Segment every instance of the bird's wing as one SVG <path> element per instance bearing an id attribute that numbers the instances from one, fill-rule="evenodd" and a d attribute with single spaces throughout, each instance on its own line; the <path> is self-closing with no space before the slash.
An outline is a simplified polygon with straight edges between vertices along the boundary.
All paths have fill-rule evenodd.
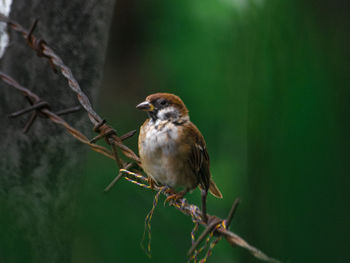
<path id="1" fill-rule="evenodd" d="M 198 177 L 199 183 L 202 189 L 208 191 L 210 184 L 210 172 L 209 165 L 210 167 L 209 156 L 206 147 L 205 141 L 202 135 L 196 126 L 192 122 L 187 122 L 185 125 L 187 129 L 185 130 L 188 132 L 187 137 L 188 143 L 190 146 L 189 160 L 189 164 L 194 174 Z"/>

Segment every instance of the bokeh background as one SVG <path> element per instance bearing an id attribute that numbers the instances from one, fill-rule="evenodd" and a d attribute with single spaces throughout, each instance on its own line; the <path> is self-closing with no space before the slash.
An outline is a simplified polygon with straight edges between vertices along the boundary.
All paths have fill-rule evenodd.
<path id="1" fill-rule="evenodd" d="M 120 134 L 139 127 L 146 118 L 145 114 L 136 110 L 135 105 L 154 92 L 170 92 L 179 95 L 189 108 L 191 119 L 199 128 L 206 139 L 211 159 L 211 171 L 224 196 L 222 201 L 209 196 L 209 212 L 225 217 L 234 199 L 240 197 L 241 203 L 231 228 L 252 244 L 268 254 L 285 262 L 346 262 L 350 242 L 349 227 L 350 187 L 349 162 L 349 52 L 349 2 L 322 0 L 315 1 L 243 0 L 145 1 L 119 0 L 116 5 L 105 69 L 105 78 L 98 100 L 98 110 Z M 152 258 L 148 259 L 140 247 L 145 217 L 152 205 L 153 193 L 121 180 L 107 195 L 102 189 L 116 176 L 115 163 L 91 151 L 84 171 L 85 175 L 78 197 L 73 262 L 185 262 L 190 243 L 191 219 L 160 203 L 156 210 L 152 223 Z M 217 246 L 208 262 L 259 262 L 243 250 L 231 247 L 223 240 Z M 196 191 L 187 198 L 200 205 L 200 192 Z M 137 135 L 126 142 L 137 151 Z"/>

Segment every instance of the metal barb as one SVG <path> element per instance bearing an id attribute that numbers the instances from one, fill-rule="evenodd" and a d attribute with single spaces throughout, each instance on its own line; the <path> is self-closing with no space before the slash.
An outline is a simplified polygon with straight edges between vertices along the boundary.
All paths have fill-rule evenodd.
<path id="1" fill-rule="evenodd" d="M 32 97 L 30 97 L 26 95 L 25 94 L 25 98 L 31 106 L 32 105 L 34 104 L 34 101 L 30 98 Z"/>
<path id="2" fill-rule="evenodd" d="M 112 182 L 104 189 L 104 192 L 108 192 L 116 183 L 123 175 L 123 174 L 120 170 L 118 174 L 115 178 L 114 178 Z M 132 163 L 128 163 L 123 169 L 127 170 L 128 169 L 132 166 Z"/>
<path id="3" fill-rule="evenodd" d="M 110 129 L 106 131 L 101 131 L 101 133 L 93 138 L 93 139 L 90 140 L 90 143 L 95 143 L 102 138 L 104 138 L 108 137 L 108 136 L 116 133 L 115 130 L 111 129 Z"/>
<path id="4" fill-rule="evenodd" d="M 192 246 L 188 252 L 188 256 L 191 256 L 192 254 L 198 246 L 211 231 L 219 224 L 222 220 L 218 218 L 214 218 L 212 222 L 210 222 L 206 228 L 199 237 L 193 244 Z"/>
<path id="5" fill-rule="evenodd" d="M 82 108 L 82 107 L 78 105 L 78 106 L 73 107 L 69 108 L 56 112 L 56 115 L 60 116 L 69 114 L 74 113 L 81 110 Z"/>
<path id="6" fill-rule="evenodd" d="M 32 35 L 37 26 L 37 25 L 39 21 L 38 17 L 37 20 L 36 18 L 32 25 L 27 36 L 27 40 L 29 44 L 30 43 L 33 41 L 32 38 L 33 36 Z"/>
<path id="7" fill-rule="evenodd" d="M 40 19 L 35 19 L 29 31 L 30 32 L 27 32 L 23 29 L 22 35 L 23 34 L 27 41 L 27 43 L 32 49 L 36 51 L 38 57 L 47 57 L 43 52 L 44 45 L 47 43 L 43 40 L 35 37 L 33 34 L 38 24 L 39 20 Z M 50 62 L 50 64 L 54 71 L 56 72 L 55 66 Z"/>
<path id="8" fill-rule="evenodd" d="M 40 109 L 45 107 L 48 108 L 49 106 L 49 104 L 48 103 L 44 101 L 40 101 L 40 102 L 35 103 L 31 106 L 27 108 L 23 109 L 9 115 L 8 117 L 11 118 L 15 118 L 26 113 L 31 111 Z"/>
<path id="9" fill-rule="evenodd" d="M 99 132 L 99 130 L 105 123 L 106 125 L 106 120 L 104 119 L 102 120 L 94 126 L 93 130 L 96 132 Z"/>
<path id="10" fill-rule="evenodd" d="M 31 106 L 13 113 L 8 116 L 10 118 L 15 118 L 31 111 L 33 111 L 31 116 L 23 129 L 23 133 L 27 133 L 31 127 L 38 116 L 46 117 L 47 116 L 40 111 L 44 108 L 49 109 L 50 107 L 50 105 L 45 101 L 40 101 L 40 100 L 35 103 L 33 103 L 31 99 L 27 96 L 26 97 Z"/>
<path id="11" fill-rule="evenodd" d="M 95 125 L 93 129 L 94 131 L 100 133 L 92 139 L 91 138 L 90 143 L 95 143 L 102 138 L 105 138 L 107 144 L 114 145 L 114 138 L 111 137 L 111 135 L 115 135 L 116 137 L 116 131 L 112 128 L 106 124 L 106 120 L 103 119 L 102 121 Z M 118 168 L 121 169 L 121 167 Z M 118 138 L 119 140 L 119 137 Z"/>
<path id="12" fill-rule="evenodd" d="M 24 128 L 23 129 L 23 133 L 27 133 L 36 119 L 38 115 L 37 112 L 33 112 L 30 118 L 27 122 Z"/>
<path id="13" fill-rule="evenodd" d="M 136 130 L 131 130 L 133 131 L 130 131 L 125 134 L 121 136 L 120 135 L 120 140 L 123 141 L 133 136 L 136 132 Z"/>
<path id="14" fill-rule="evenodd" d="M 240 202 L 240 199 L 238 198 L 236 198 L 231 208 L 228 216 L 226 220 L 226 226 L 228 229 L 232 221 L 233 217 L 234 216 Z"/>
<path id="15" fill-rule="evenodd" d="M 90 140 L 90 143 L 94 143 L 97 142 L 97 141 L 105 136 L 105 134 L 100 134 L 94 137 L 94 138 Z"/>
<path id="16" fill-rule="evenodd" d="M 110 144 L 111 144 L 113 155 L 114 153 L 115 160 L 119 169 L 122 169 L 124 167 L 123 162 L 119 157 L 116 145 L 115 145 L 113 140 L 111 139 L 113 138 L 108 138 L 109 145 Z"/>

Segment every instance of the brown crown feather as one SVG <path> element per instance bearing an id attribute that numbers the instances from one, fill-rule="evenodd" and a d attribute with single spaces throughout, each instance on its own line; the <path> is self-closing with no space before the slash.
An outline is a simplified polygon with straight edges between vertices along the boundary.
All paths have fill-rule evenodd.
<path id="1" fill-rule="evenodd" d="M 174 106 L 178 108 L 180 112 L 183 116 L 188 115 L 188 110 L 187 108 L 181 99 L 177 96 L 173 94 L 167 93 L 154 93 L 156 94 L 152 94 L 147 97 L 146 100 L 147 101 L 151 103 L 161 98 L 166 99 L 169 103 L 169 105 Z"/>

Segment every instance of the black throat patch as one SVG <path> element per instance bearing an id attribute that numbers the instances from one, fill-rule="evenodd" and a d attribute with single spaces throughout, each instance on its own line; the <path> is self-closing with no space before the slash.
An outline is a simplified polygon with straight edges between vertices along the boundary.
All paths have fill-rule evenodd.
<path id="1" fill-rule="evenodd" d="M 147 112 L 148 115 L 154 122 L 158 119 L 157 114 L 158 111 L 156 110 L 152 111 Z"/>

